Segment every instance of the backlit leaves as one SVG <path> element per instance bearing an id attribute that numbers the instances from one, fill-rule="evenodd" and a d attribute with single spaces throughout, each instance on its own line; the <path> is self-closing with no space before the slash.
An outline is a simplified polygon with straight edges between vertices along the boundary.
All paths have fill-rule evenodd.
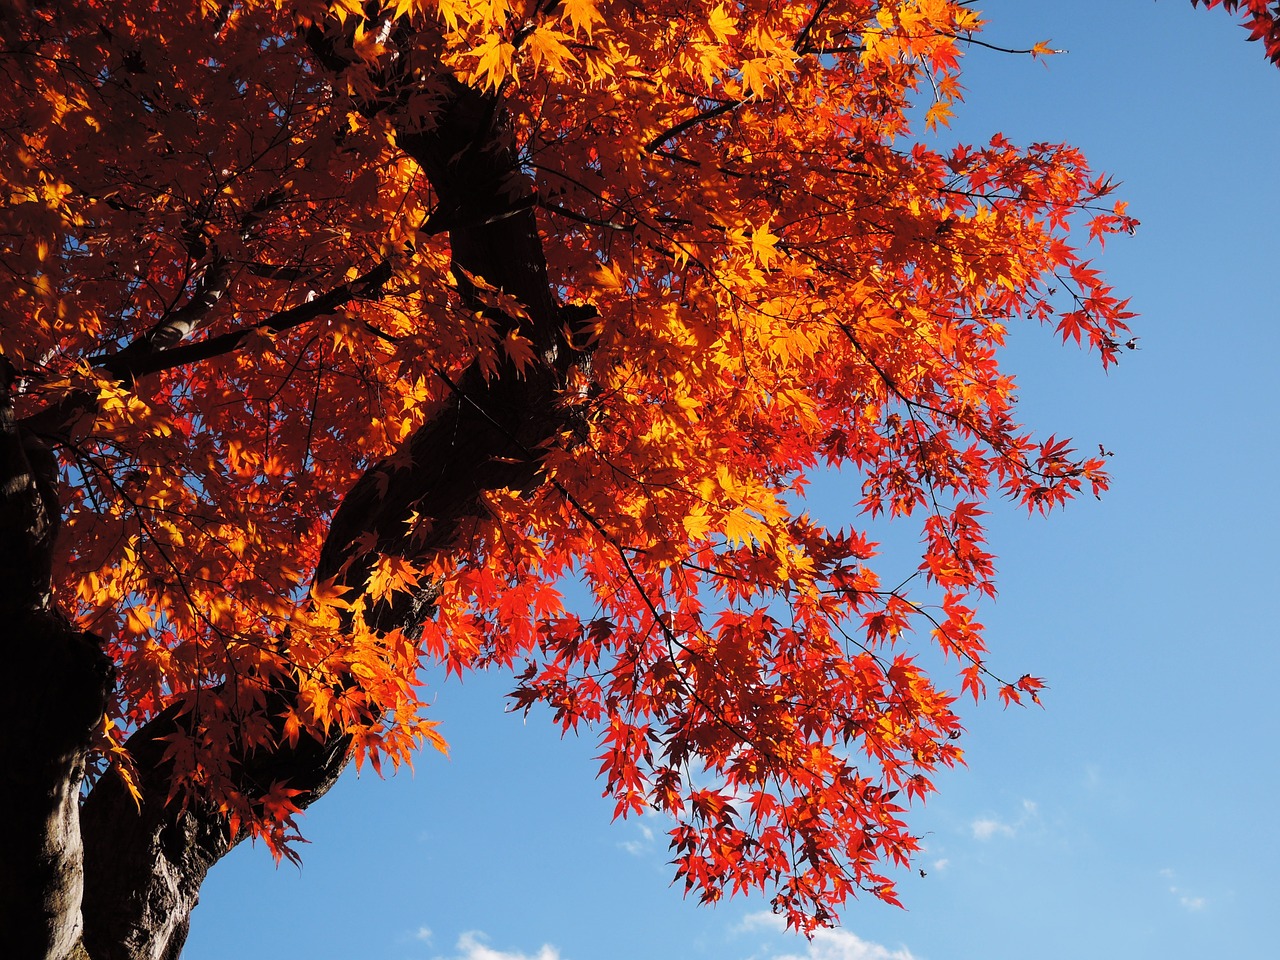
<path id="1" fill-rule="evenodd" d="M 287 782 L 247 798 L 232 775 L 247 754 L 342 731 L 358 764 L 406 763 L 421 744 L 444 748 L 422 681 L 493 665 L 513 671 L 517 708 L 546 707 L 560 726 L 599 732 L 601 777 L 620 817 L 653 807 L 667 815 L 677 874 L 699 899 L 765 889 L 791 924 L 810 930 L 860 890 L 896 903 L 888 870 L 920 849 L 904 818 L 938 769 L 961 761 L 956 693 L 1037 699 L 1041 681 L 991 675 L 975 603 L 995 592 L 983 505 L 1001 495 L 1039 512 L 1107 486 L 1104 461 L 1018 425 L 1013 378 L 999 364 L 1009 326 L 1031 318 L 1114 363 L 1126 343 L 1129 310 L 1079 248 L 1137 225 L 1075 148 L 994 137 L 941 152 L 913 139 L 912 117 L 938 127 L 958 108 L 961 38 L 982 28 L 970 5 L 947 0 L 637 4 L 575 0 L 553 5 L 492 0 L 248 3 L 206 8 L 82 2 L 33 6 L 17 26 L 33 56 L 0 55 L 7 146 L 0 158 L 1 299 L 7 312 L 0 347 L 24 378 L 19 410 L 57 439 L 67 513 L 58 562 L 58 599 L 84 628 L 105 636 L 121 677 L 101 751 L 127 772 L 123 737 L 169 707 L 201 719 L 164 743 L 176 794 L 195 789 L 288 856 L 298 796 Z M 483 201 L 486 225 L 534 211 L 566 343 L 582 352 L 543 409 L 519 413 L 560 423 L 549 439 L 495 461 L 536 463 L 535 481 L 478 492 L 462 520 L 404 502 L 395 551 L 364 530 L 337 581 L 316 571 L 335 510 L 366 471 L 384 499 L 422 427 L 455 417 L 464 374 L 496 390 L 562 360 L 526 330 L 531 308 L 494 279 L 466 272 L 451 241 L 463 225 L 404 145 L 433 133 L 463 84 L 487 96 L 477 155 L 510 147 L 519 164 Z M 882 570 L 866 530 L 828 528 L 804 511 L 804 491 L 830 468 L 863 514 L 907 520 L 921 540 L 918 568 Z M 180 329 L 187 359 L 134 378 L 111 373 L 120 354 L 150 356 L 163 331 Z M 385 610 L 421 601 L 422 631 L 379 628 Z M 930 643 L 954 661 L 955 677 L 926 673 Z"/>

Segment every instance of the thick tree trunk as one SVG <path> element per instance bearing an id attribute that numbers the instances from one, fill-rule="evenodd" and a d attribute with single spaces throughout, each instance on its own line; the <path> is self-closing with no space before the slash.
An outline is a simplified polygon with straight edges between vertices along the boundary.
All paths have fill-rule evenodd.
<path id="1" fill-rule="evenodd" d="M 84 885 L 78 808 L 84 761 L 95 729 L 101 720 L 110 684 L 110 665 L 94 638 L 74 630 L 64 619 L 48 611 L 31 611 L 24 616 L 7 609 L 2 613 L 8 683 L 6 694 L 7 727 L 0 753 L 0 940 L 4 945 L 4 956 L 13 960 L 68 956 L 80 934 L 80 909 Z"/>
<path id="2" fill-rule="evenodd" d="M 115 776 L 103 777 L 80 804 L 83 762 L 109 690 L 110 670 L 95 639 L 73 631 L 49 606 L 48 558 L 58 521 L 49 473 L 37 482 L 8 405 L 3 466 L 4 499 L 0 520 L 0 611 L 21 704 L 13 706 L 22 723 L 0 764 L 0 937 L 11 960 L 55 960 L 87 956 L 95 960 L 175 960 L 182 948 L 199 889 L 209 870 L 234 844 L 225 816 L 195 797 L 185 804 L 166 802 L 171 792 L 159 738 L 190 719 L 162 714 L 132 736 L 129 747 L 137 760 L 143 797 L 140 808 Z M 462 295 L 475 310 L 483 306 L 469 278 L 479 276 L 523 304 L 526 317 L 492 316 L 501 334 L 516 328 L 535 345 L 541 362 L 517 376 L 512 368 L 484 378 L 477 369 L 465 371 L 451 384 L 452 398 L 438 417 L 411 437 L 397 468 L 375 464 L 350 491 L 332 521 L 317 575 L 362 590 L 376 553 L 416 554 L 452 543 L 484 490 L 537 483 L 539 446 L 564 429 L 558 392 L 574 356 L 563 335 L 568 317 L 552 293 L 530 194 L 503 126 L 500 106 L 493 97 L 449 80 L 450 99 L 431 133 L 405 131 L 398 142 L 421 166 L 439 197 Z M 345 766 L 348 743 L 340 734 L 324 744 L 309 740 L 247 755 L 242 763 L 244 789 L 281 780 L 302 791 L 301 807 L 321 797 Z M 413 627 L 431 612 L 429 589 L 413 602 L 378 611 L 382 629 Z M 407 541 L 405 520 L 411 508 L 433 519 L 429 536 Z"/>
<path id="3" fill-rule="evenodd" d="M 80 908 L 83 891 L 82 848 L 78 812 L 83 766 L 96 727 L 101 721 L 111 683 L 111 668 L 98 639 L 74 629 L 52 606 L 50 598 L 52 549 L 61 517 L 54 490 L 56 463 L 46 447 L 17 427 L 13 405 L 14 371 L 8 360 L 0 356 L 0 639 L 9 682 L 6 686 L 6 732 L 0 740 L 0 939 L 12 960 L 66 956 L 75 948 L 80 932 Z"/>

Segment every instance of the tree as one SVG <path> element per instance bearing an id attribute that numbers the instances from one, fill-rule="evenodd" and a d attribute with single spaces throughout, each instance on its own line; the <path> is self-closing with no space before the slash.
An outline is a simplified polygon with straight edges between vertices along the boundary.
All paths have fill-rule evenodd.
<path id="1" fill-rule="evenodd" d="M 762 887 L 797 926 L 826 921 L 858 889 L 893 900 L 881 863 L 907 861 L 915 847 L 897 798 L 927 795 L 931 770 L 960 760 L 954 697 L 929 680 L 906 647 L 914 627 L 956 658 L 963 690 L 980 696 L 989 680 L 973 600 L 993 591 L 980 505 L 999 492 L 1043 511 L 1106 483 L 1102 460 L 1026 433 L 1013 420 L 1013 382 L 996 364 L 1006 321 L 1030 315 L 1113 361 L 1125 343 L 1125 308 L 1069 239 L 1073 227 L 1099 239 L 1134 224 L 1072 148 L 995 141 L 942 156 L 905 140 L 910 119 L 943 124 L 958 93 L 958 52 L 981 25 L 964 3 L 905 0 L 682 6 L 681 14 L 585 1 L 519 6 L 478 2 L 203 5 L 199 11 L 134 4 L 7 4 L 3 29 L 4 315 L 0 380 L 2 607 L 12 676 L 0 819 L 0 923 L 16 956 L 177 957 L 205 873 L 246 835 L 289 857 L 294 814 L 322 795 L 348 761 L 396 764 L 436 737 L 414 681 L 421 662 L 513 668 L 516 705 L 550 704 L 558 723 L 602 730 L 604 777 L 623 815 L 651 804 L 671 814 L 678 873 L 703 898 Z M 925 544 L 917 586 L 881 584 L 865 534 L 825 528 L 802 512 L 805 479 L 826 465 L 850 468 L 868 512 L 920 517 Z M 592 594 L 594 611 L 568 612 L 557 589 L 570 579 Z M 1010 700 L 1037 694 L 1030 676 L 997 687 Z"/>

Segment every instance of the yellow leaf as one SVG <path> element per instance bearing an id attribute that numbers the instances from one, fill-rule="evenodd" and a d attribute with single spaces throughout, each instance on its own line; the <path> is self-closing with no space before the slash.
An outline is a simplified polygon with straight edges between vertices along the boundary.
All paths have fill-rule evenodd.
<path id="1" fill-rule="evenodd" d="M 149 609 L 141 605 L 130 607 L 126 612 L 126 628 L 130 633 L 140 634 L 145 632 L 154 626 L 154 620 Z"/>
<path id="2" fill-rule="evenodd" d="M 512 60 L 514 46 L 499 36 L 489 36 L 473 55 L 477 57 L 476 74 L 484 88 L 496 91 L 512 72 Z"/>
<path id="3" fill-rule="evenodd" d="M 696 540 L 703 538 L 711 527 L 711 519 L 701 505 L 695 505 L 683 519 L 683 525 L 690 539 Z"/>
<path id="4" fill-rule="evenodd" d="M 387 48 L 378 42 L 377 35 L 368 33 L 365 29 L 365 25 L 362 21 L 356 27 L 352 43 L 353 50 L 360 59 L 369 63 L 375 62 L 381 54 L 385 52 Z"/>
<path id="5" fill-rule="evenodd" d="M 764 97 L 771 79 L 770 61 L 763 58 L 753 58 L 742 63 L 741 69 L 742 83 L 745 95 L 749 97 Z"/>
<path id="6" fill-rule="evenodd" d="M 448 743 L 442 735 L 437 732 L 435 728 L 439 726 L 439 721 L 420 720 L 418 723 L 417 732 L 420 738 L 424 740 L 441 753 L 447 757 L 449 753 Z"/>
<path id="7" fill-rule="evenodd" d="M 753 230 L 751 238 L 752 258 L 763 267 L 768 268 L 777 257 L 776 246 L 780 237 L 771 233 L 769 229 L 769 220 L 766 220 L 763 224 Z"/>
<path id="8" fill-rule="evenodd" d="M 376 676 L 375 671 L 365 664 L 357 661 L 350 664 L 349 668 L 351 673 L 360 678 L 366 680 L 372 679 Z"/>
<path id="9" fill-rule="evenodd" d="M 335 580 L 330 579 L 323 582 L 313 584 L 310 591 L 311 598 L 317 605 L 346 610 L 351 609 L 351 603 L 344 599 L 346 588 L 338 585 Z"/>
<path id="10" fill-rule="evenodd" d="M 712 10 L 709 16 L 707 26 L 719 42 L 726 42 L 731 35 L 739 33 L 736 26 L 737 19 L 728 12 L 724 4 L 720 4 Z"/>
<path id="11" fill-rule="evenodd" d="M 951 118 L 954 112 L 949 102 L 940 100 L 934 102 L 927 111 L 925 122 L 928 129 L 933 130 L 943 127 L 949 126 Z"/>
<path id="12" fill-rule="evenodd" d="M 723 531 L 725 538 L 731 546 L 746 545 L 758 540 L 763 542 L 765 529 L 761 522 L 744 509 L 739 508 L 729 513 L 725 520 Z"/>
<path id="13" fill-rule="evenodd" d="M 540 26 L 527 37 L 526 44 L 535 67 L 539 69 L 559 70 L 565 61 L 579 62 L 577 58 L 562 41 L 567 36 L 557 31 Z"/>
<path id="14" fill-rule="evenodd" d="M 561 20 L 568 20 L 575 33 L 581 30 L 590 38 L 595 24 L 601 24 L 605 22 L 604 17 L 598 12 L 596 0 L 562 0 L 560 5 L 562 9 Z"/>
<path id="15" fill-rule="evenodd" d="M 595 273 L 594 279 L 597 286 L 606 291 L 622 291 L 625 281 L 625 275 L 620 265 L 616 263 L 605 263 L 599 265 Z"/>
<path id="16" fill-rule="evenodd" d="M 407 592 L 418 584 L 420 576 L 417 570 L 403 558 L 389 555 L 380 555 L 368 580 L 368 591 L 373 598 L 379 600 L 388 599 L 394 592 Z"/>

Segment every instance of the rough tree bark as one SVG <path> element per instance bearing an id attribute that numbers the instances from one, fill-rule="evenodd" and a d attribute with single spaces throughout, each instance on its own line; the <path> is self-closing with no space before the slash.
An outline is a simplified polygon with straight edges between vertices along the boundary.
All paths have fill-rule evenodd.
<path id="1" fill-rule="evenodd" d="M 183 947 L 192 910 L 209 869 L 235 845 L 225 816 L 199 800 L 166 804 L 170 784 L 159 738 L 192 718 L 163 713 L 133 735 L 129 746 L 138 763 L 141 810 L 115 776 L 103 777 L 80 803 L 84 764 L 93 730 L 101 721 L 112 676 L 98 639 L 73 630 L 49 597 L 49 562 L 60 511 L 52 492 L 57 464 L 37 435 L 54 440 L 91 400 L 83 396 L 15 423 L 8 370 L 0 370 L 0 607 L 9 659 L 22 673 L 9 702 L 21 727 L 4 740 L 0 787 L 0 931 L 12 960 L 175 960 Z M 476 510 L 481 491 L 537 483 L 538 448 L 565 426 L 557 394 L 571 365 L 579 361 L 565 335 L 573 309 L 558 305 L 548 276 L 529 186 L 520 172 L 496 97 L 444 78 L 445 102 L 431 132 L 402 131 L 398 143 L 421 167 L 438 196 L 461 295 L 477 310 L 483 306 L 468 277 L 480 276 L 524 305 L 526 317 L 491 316 L 501 334 L 515 327 L 536 346 L 541 361 L 517 377 L 511 368 L 485 378 L 474 368 L 452 381 L 452 402 L 408 439 L 396 465 L 376 464 L 351 488 L 332 520 L 316 576 L 362 590 L 375 553 L 411 555 L 448 545 Z M 239 771 L 246 794 L 279 780 L 305 792 L 295 800 L 304 808 L 328 791 L 347 762 L 347 739 L 339 734 L 324 744 L 308 739 L 243 756 Z M 164 353 L 154 344 L 113 356 L 108 369 L 124 381 L 199 355 L 199 342 Z M 378 628 L 412 628 L 431 612 L 430 588 L 408 604 L 378 610 Z M 334 71 L 346 64 L 336 44 L 318 34 L 308 39 L 319 60 Z M 407 538 L 405 520 L 411 508 L 434 521 L 426 537 Z M 377 278 L 323 304 L 330 311 L 354 296 L 377 296 Z M 361 552 L 371 533 L 376 550 Z M 287 701 L 289 689 L 273 692 Z"/>
<path id="2" fill-rule="evenodd" d="M 11 957 L 66 957 L 79 940 L 83 871 L 78 803 L 85 758 L 111 688 L 111 666 L 97 638 L 80 632 L 58 613 L 51 599 L 51 555 L 61 516 L 54 488 L 58 467 L 49 449 L 18 426 L 14 416 L 12 366 L 0 356 L 0 628 L 10 678 L 8 731 L 0 743 L 0 935 Z"/>

